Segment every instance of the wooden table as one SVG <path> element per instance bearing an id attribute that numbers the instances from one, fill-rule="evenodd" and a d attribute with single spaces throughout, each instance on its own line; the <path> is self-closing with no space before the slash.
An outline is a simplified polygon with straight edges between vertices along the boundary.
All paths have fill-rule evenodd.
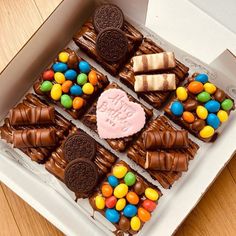
<path id="1" fill-rule="evenodd" d="M 201 235 L 236 235 L 236 157 L 234 157 L 220 175 L 215 182 L 210 188 L 201 201 L 187 218 L 177 232 L 176 236 L 184 235 L 188 236 Z M 59 3 L 62 0 L 0 0 L 0 59 L 0 72 L 19 50 L 29 38 L 38 28 Z M 41 236 L 64 235 L 52 225 L 44 218 L 40 215 L 1 182 L 0 189 L 0 235 L 9 236 L 28 235 Z"/>

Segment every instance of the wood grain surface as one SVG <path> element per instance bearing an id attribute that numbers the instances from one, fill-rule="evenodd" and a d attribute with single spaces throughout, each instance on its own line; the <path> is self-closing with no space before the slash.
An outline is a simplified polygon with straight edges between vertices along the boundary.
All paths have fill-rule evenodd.
<path id="1" fill-rule="evenodd" d="M 232 236 L 236 235 L 236 155 L 230 162 L 207 192 L 199 203 L 183 223 L 176 233 L 176 236 L 196 236 L 200 235 L 213 236 L 221 235 Z M 0 0 L 0 8 L 1 12 L 0 17 L 0 71 L 4 68 L 19 50 L 27 41 L 31 35 L 35 32 L 42 23 L 62 0 Z M 0 186 L 0 235 L 7 236 L 29 235 L 30 236 L 55 236 L 63 234 L 2 183 Z"/>

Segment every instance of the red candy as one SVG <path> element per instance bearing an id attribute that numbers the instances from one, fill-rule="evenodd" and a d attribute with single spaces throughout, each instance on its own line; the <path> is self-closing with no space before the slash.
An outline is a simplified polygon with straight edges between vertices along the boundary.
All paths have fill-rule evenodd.
<path id="1" fill-rule="evenodd" d="M 48 70 L 44 71 L 42 76 L 44 80 L 53 80 L 54 78 L 54 71 L 50 69 L 51 70 Z"/>
<path id="2" fill-rule="evenodd" d="M 148 199 L 147 199 L 145 200 L 144 200 L 142 204 L 143 208 L 150 212 L 154 211 L 156 207 L 156 203 Z"/>
<path id="3" fill-rule="evenodd" d="M 115 196 L 110 196 L 112 197 L 107 198 L 105 202 L 106 207 L 109 208 L 114 208 L 117 202 L 117 200 Z"/>

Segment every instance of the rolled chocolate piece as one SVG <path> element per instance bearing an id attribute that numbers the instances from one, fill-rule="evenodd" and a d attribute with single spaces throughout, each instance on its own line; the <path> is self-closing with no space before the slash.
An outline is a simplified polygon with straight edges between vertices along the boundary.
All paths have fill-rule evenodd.
<path id="1" fill-rule="evenodd" d="M 184 148 L 188 148 L 189 146 L 188 132 L 184 130 L 174 130 L 170 131 L 146 131 L 143 135 L 143 142 L 146 150 L 164 149 L 169 149 Z"/>
<path id="2" fill-rule="evenodd" d="M 21 130 L 15 130 L 13 133 L 13 145 L 15 148 L 19 148 L 38 147 L 46 147 L 55 146 L 56 142 L 56 132 L 54 128 L 51 128 L 47 129 L 41 129 Z"/>
<path id="3" fill-rule="evenodd" d="M 146 72 L 160 70 L 174 68 L 176 65 L 175 57 L 173 52 L 162 52 L 164 53 L 149 54 L 136 56 L 132 58 L 133 70 L 136 73 Z"/>
<path id="4" fill-rule="evenodd" d="M 50 107 L 33 107 L 19 106 L 10 110 L 9 118 L 11 125 L 15 126 L 22 125 L 41 124 L 50 124 L 55 123 L 55 111 L 54 107 L 48 106 Z"/>
<path id="5" fill-rule="evenodd" d="M 178 172 L 187 171 L 188 169 L 188 160 L 189 162 L 188 154 L 184 153 L 176 152 L 171 153 L 163 152 L 147 152 L 146 156 L 145 169 L 153 170 L 168 171 L 174 171 Z"/>
<path id="6" fill-rule="evenodd" d="M 176 81 L 175 74 L 157 74 L 155 75 L 141 75 L 135 76 L 134 90 L 137 92 L 156 91 L 168 91 L 175 90 L 176 88 Z"/>

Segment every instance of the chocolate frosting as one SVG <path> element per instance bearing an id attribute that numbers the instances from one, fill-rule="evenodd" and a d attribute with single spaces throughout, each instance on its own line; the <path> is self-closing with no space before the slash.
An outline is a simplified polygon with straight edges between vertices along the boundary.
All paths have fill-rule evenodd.
<path id="1" fill-rule="evenodd" d="M 183 171 L 187 171 L 188 169 L 188 160 L 189 162 L 188 154 L 182 153 L 177 153 L 173 152 L 173 153 L 164 152 L 158 151 L 160 152 L 147 152 L 146 157 L 145 168 L 148 169 L 152 170 L 171 171 L 176 171 L 178 172 Z"/>
<path id="2" fill-rule="evenodd" d="M 145 148 L 148 150 L 154 150 L 159 148 L 161 149 L 165 149 L 188 148 L 189 145 L 188 132 L 184 130 L 168 131 L 169 130 L 165 131 L 148 131 L 143 134 L 143 139 Z"/>

